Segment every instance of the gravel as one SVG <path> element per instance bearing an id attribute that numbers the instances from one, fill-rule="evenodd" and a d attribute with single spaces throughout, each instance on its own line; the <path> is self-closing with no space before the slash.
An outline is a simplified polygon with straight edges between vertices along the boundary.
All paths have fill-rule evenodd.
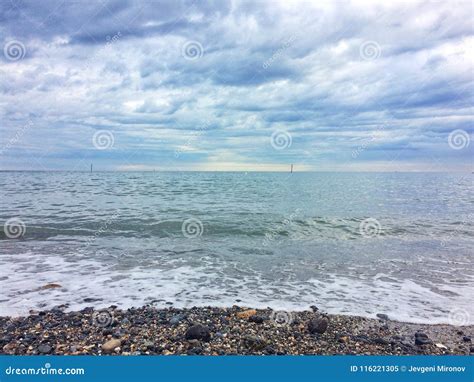
<path id="1" fill-rule="evenodd" d="M 254 309 L 236 306 L 227 308 L 197 307 L 186 309 L 168 308 L 160 309 L 150 306 L 121 310 L 113 306 L 104 310 L 89 308 L 74 312 L 67 312 L 60 308 L 55 308 L 49 311 L 33 312 L 27 317 L 0 317 L 0 354 L 31 354 L 80 355 L 84 354 L 139 355 L 161 354 L 204 355 L 253 354 L 258 355 L 309 354 L 392 354 L 396 355 L 413 354 L 472 354 L 474 349 L 470 340 L 474 331 L 472 326 L 457 327 L 448 325 L 435 325 L 402 323 L 386 319 L 370 319 L 361 317 L 325 314 L 313 306 L 309 311 L 286 312 L 293 319 L 285 321 L 275 319 L 275 312 L 270 309 Z"/>

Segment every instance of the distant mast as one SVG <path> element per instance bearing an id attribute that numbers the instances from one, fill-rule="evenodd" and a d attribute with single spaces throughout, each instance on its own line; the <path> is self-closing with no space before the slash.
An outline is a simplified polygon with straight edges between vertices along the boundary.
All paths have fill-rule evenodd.
<path id="1" fill-rule="evenodd" d="M 291 168 L 290 173 L 293 173 L 293 164 L 291 164 Z"/>
<path id="2" fill-rule="evenodd" d="M 91 162 L 90 169 L 91 174 L 93 170 L 93 165 Z"/>

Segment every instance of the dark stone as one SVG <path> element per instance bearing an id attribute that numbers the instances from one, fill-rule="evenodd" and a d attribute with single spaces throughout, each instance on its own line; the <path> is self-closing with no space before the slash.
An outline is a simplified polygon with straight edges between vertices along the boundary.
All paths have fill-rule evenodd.
<path id="1" fill-rule="evenodd" d="M 312 334 L 321 334 L 325 333 L 328 327 L 328 321 L 327 319 L 323 317 L 324 318 L 315 318 L 310 320 L 308 324 L 308 331 Z"/>
<path id="2" fill-rule="evenodd" d="M 188 350 L 187 354 L 190 355 L 197 355 L 202 354 L 203 350 L 202 347 L 196 346 L 198 347 L 191 348 L 193 349 Z"/>
<path id="3" fill-rule="evenodd" d="M 474 353 L 474 347 L 470 347 L 470 353 Z"/>
<path id="4" fill-rule="evenodd" d="M 26 334 L 23 339 L 25 343 L 31 343 L 35 341 L 35 340 L 39 337 L 33 334 Z"/>
<path id="5" fill-rule="evenodd" d="M 243 340 L 245 346 L 248 348 L 252 350 L 258 351 L 264 349 L 267 345 L 265 341 L 261 338 L 256 336 L 245 336 Z"/>
<path id="6" fill-rule="evenodd" d="M 181 321 L 185 319 L 186 316 L 183 314 L 180 314 L 172 316 L 169 322 L 172 325 L 178 325 Z"/>
<path id="7" fill-rule="evenodd" d="M 425 333 L 421 332 L 416 332 L 415 334 L 415 338 L 428 338 L 428 337 Z"/>
<path id="8" fill-rule="evenodd" d="M 311 305 L 310 308 L 311 308 L 313 312 L 317 312 L 318 310 L 317 306 L 313 305 Z"/>
<path id="9" fill-rule="evenodd" d="M 276 353 L 276 350 L 271 346 L 267 346 L 264 348 L 264 352 L 269 355 L 272 355 Z"/>
<path id="10" fill-rule="evenodd" d="M 88 303 L 90 303 L 100 301 L 103 299 L 99 298 L 85 298 L 84 297 L 83 302 Z"/>
<path id="11" fill-rule="evenodd" d="M 40 344 L 38 347 L 39 354 L 40 353 L 44 354 L 48 354 L 50 353 L 52 349 L 50 345 L 46 344 Z"/>
<path id="12" fill-rule="evenodd" d="M 352 336 L 352 340 L 356 342 L 361 342 L 365 344 L 366 344 L 370 343 L 370 338 L 364 334 L 360 334 L 356 336 Z"/>
<path id="13" fill-rule="evenodd" d="M 121 322 L 122 325 L 129 325 L 131 323 L 129 319 L 125 317 Z"/>
<path id="14" fill-rule="evenodd" d="M 64 310 L 59 309 L 58 307 L 54 307 L 51 311 L 51 313 L 57 316 L 62 316 L 66 314 L 62 311 Z"/>
<path id="15" fill-rule="evenodd" d="M 464 336 L 463 339 L 464 342 L 471 342 L 471 337 L 468 336 Z"/>
<path id="16" fill-rule="evenodd" d="M 375 338 L 373 341 L 374 344 L 381 345 L 387 345 L 390 343 L 384 339 L 379 337 L 380 338 Z"/>
<path id="17" fill-rule="evenodd" d="M 432 340 L 430 340 L 426 334 L 421 332 L 417 332 L 416 334 L 415 332 L 415 345 L 425 345 L 432 344 Z"/>
<path id="18" fill-rule="evenodd" d="M 384 320 L 385 321 L 389 320 L 389 319 L 388 315 L 380 313 L 376 314 L 376 315 L 380 320 Z"/>
<path id="19" fill-rule="evenodd" d="M 113 330 L 109 328 L 105 329 L 102 332 L 102 333 L 104 336 L 111 335 L 113 334 Z"/>
<path id="20" fill-rule="evenodd" d="M 202 340 L 207 342 L 210 341 L 211 336 L 210 333 L 210 329 L 205 326 L 198 324 L 193 326 L 192 326 L 186 331 L 185 338 L 188 340 L 195 339 Z"/>
<path id="21" fill-rule="evenodd" d="M 251 322 L 255 323 L 260 324 L 264 322 L 264 318 L 262 316 L 256 315 L 254 315 L 249 317 L 249 322 Z"/>
<path id="22" fill-rule="evenodd" d="M 462 335 L 465 333 L 461 330 L 458 330 L 457 333 L 458 335 Z"/>

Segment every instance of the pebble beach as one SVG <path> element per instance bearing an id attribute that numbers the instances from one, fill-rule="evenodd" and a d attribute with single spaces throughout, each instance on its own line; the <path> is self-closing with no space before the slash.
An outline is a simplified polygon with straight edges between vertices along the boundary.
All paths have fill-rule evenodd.
<path id="1" fill-rule="evenodd" d="M 234 306 L 228 308 L 198 307 L 183 309 L 170 308 L 161 309 L 151 306 L 122 310 L 114 306 L 105 309 L 97 310 L 91 307 L 70 312 L 65 305 L 46 311 L 31 311 L 28 317 L 0 317 L 0 354 L 16 355 L 231 355 L 401 355 L 468 355 L 474 353 L 474 347 L 471 340 L 474 330 L 474 326 L 429 325 L 405 323 L 394 321 L 384 314 L 379 314 L 377 319 L 352 316 L 324 314 L 315 305 L 305 311 L 289 312 Z"/>

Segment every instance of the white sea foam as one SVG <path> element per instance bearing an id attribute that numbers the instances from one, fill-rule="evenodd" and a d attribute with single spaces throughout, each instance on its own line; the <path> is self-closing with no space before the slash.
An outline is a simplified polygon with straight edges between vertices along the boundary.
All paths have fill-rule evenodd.
<path id="1" fill-rule="evenodd" d="M 467 321 L 462 324 L 474 324 L 474 309 L 470 300 L 474 294 L 473 283 L 455 287 L 447 285 L 437 287 L 443 294 L 409 280 L 396 280 L 391 275 L 379 274 L 370 278 L 350 278 L 346 276 L 328 275 L 324 281 L 313 278 L 305 281 L 269 281 L 257 272 L 249 273 L 244 276 L 231 276 L 215 270 L 211 261 L 202 260 L 202 266 L 196 267 L 169 263 L 162 267 L 133 267 L 121 270 L 97 261 L 77 258 L 73 261 L 58 256 L 38 255 L 29 252 L 12 256 L 1 256 L 2 269 L 8 269 L 8 274 L 2 273 L 0 293 L 0 315 L 26 315 L 30 309 L 41 310 L 68 303 L 70 310 L 78 310 L 87 306 L 106 307 L 113 304 L 125 308 L 151 303 L 158 307 L 168 306 L 166 302 L 172 302 L 174 307 L 185 307 L 209 305 L 216 306 L 229 306 L 235 304 L 259 308 L 270 307 L 277 310 L 306 310 L 311 305 L 316 305 L 322 310 L 330 313 L 347 314 L 375 317 L 377 313 L 387 313 L 391 319 L 408 322 L 423 323 L 450 323 L 450 312 L 457 309 L 466 312 Z M 60 284 L 61 288 L 41 290 L 42 286 L 48 283 Z M 84 302 L 89 298 L 98 299 L 93 302 Z"/>

